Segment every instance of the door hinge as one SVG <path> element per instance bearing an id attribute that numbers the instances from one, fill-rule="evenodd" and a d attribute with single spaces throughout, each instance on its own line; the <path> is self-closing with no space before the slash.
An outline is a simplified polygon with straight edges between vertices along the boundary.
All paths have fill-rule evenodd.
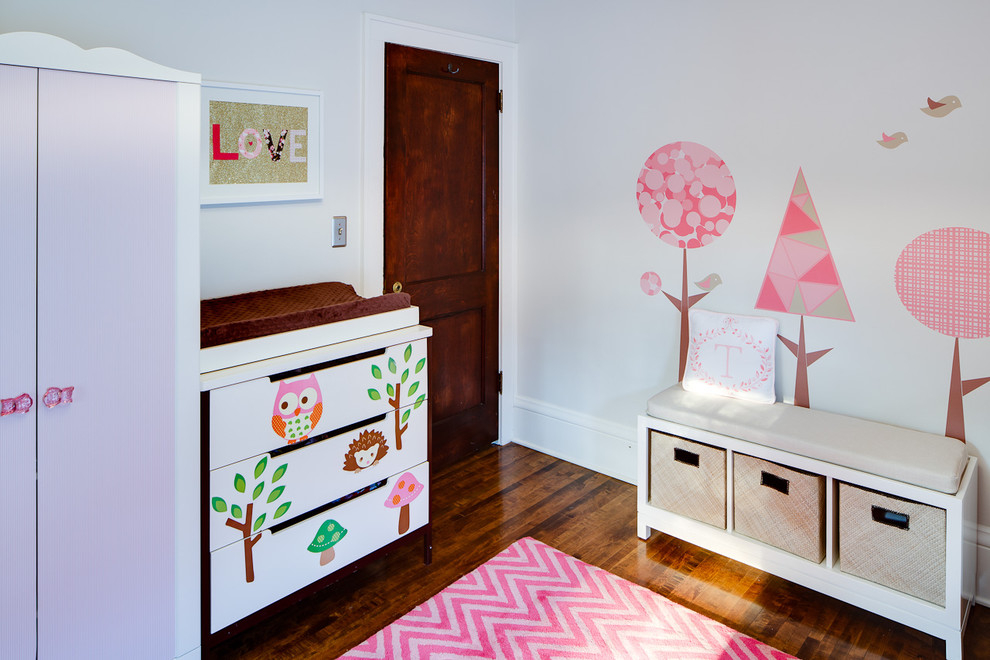
<path id="1" fill-rule="evenodd" d="M 497 387 L 498 393 L 500 396 L 503 392 L 503 372 L 499 370 L 497 377 Z"/>
<path id="2" fill-rule="evenodd" d="M 503 90 L 499 90 L 497 98 L 497 108 L 499 113 L 504 113 L 503 106 Z"/>

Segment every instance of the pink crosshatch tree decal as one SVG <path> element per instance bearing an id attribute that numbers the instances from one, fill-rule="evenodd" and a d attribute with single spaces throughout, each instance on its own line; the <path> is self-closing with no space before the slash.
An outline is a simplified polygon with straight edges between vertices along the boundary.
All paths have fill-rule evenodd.
<path id="1" fill-rule="evenodd" d="M 641 277 L 641 287 L 649 296 L 662 292 L 680 312 L 680 338 L 679 381 L 684 379 L 689 337 L 688 310 L 722 281 L 718 274 L 713 273 L 695 283 L 703 293 L 688 295 L 687 251 L 709 245 L 726 231 L 735 212 L 736 192 L 734 181 L 728 168 L 719 156 L 705 146 L 691 142 L 675 142 L 659 148 L 648 157 L 638 177 L 636 193 L 641 217 L 659 239 L 683 252 L 681 294 L 678 298 L 662 289 L 660 276 L 649 271 Z"/>
<path id="2" fill-rule="evenodd" d="M 797 314 L 801 317 L 798 342 L 794 342 L 779 333 L 778 338 L 797 359 L 794 405 L 809 408 L 810 404 L 808 380 L 808 367 L 832 350 L 831 348 L 808 352 L 806 347 L 804 317 L 809 316 L 850 321 L 854 319 L 818 216 L 802 171 L 799 169 L 756 305 L 756 309 Z"/>
<path id="3" fill-rule="evenodd" d="M 990 233 L 963 227 L 948 227 L 934 230 L 918 236 L 901 252 L 895 267 L 895 285 L 899 297 L 912 316 L 929 328 L 954 339 L 945 435 L 965 441 L 963 397 L 989 381 L 990 377 L 962 380 L 960 364 L 960 339 L 978 339 L 990 336 Z"/>

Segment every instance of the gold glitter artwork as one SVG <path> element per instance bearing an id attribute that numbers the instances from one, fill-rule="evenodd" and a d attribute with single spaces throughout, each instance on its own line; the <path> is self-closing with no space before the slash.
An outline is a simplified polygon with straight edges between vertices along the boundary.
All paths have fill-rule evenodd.
<path id="1" fill-rule="evenodd" d="M 306 183 L 308 179 L 308 108 L 222 101 L 209 101 L 210 136 L 209 183 L 216 184 Z"/>

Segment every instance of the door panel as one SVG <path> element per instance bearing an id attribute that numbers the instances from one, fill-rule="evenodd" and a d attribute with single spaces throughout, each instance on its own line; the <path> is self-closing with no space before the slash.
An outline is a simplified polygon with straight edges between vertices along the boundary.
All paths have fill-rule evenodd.
<path id="1" fill-rule="evenodd" d="M 35 459 L 37 398 L 35 382 L 36 359 L 35 300 L 36 167 L 37 69 L 0 65 L 0 130 L 4 136 L 8 157 L 0 159 L 0 180 L 3 184 L 2 226 L 4 235 L 0 242 L 0 281 L 3 285 L 0 331 L 0 399 L 16 399 L 26 393 L 34 402 L 28 412 L 0 416 L 0 465 L 4 466 L 0 486 L 0 502 L 4 502 L 4 532 L 0 537 L 0 570 L 3 574 L 0 596 L 0 658 L 35 658 L 35 625 L 36 603 L 35 585 L 36 537 Z M 21 398 L 21 411 L 26 400 Z"/>
<path id="2" fill-rule="evenodd" d="M 484 269 L 484 159 L 474 150 L 465 148 L 465 138 L 483 135 L 483 86 L 473 82 L 440 78 L 413 70 L 407 74 L 405 109 L 416 109 L 403 120 L 422 128 L 405 132 L 405 157 L 409 161 L 401 187 L 404 203 L 405 238 L 402 247 L 405 252 L 405 284 L 412 285 L 434 279 L 476 273 Z"/>
<path id="3" fill-rule="evenodd" d="M 164 82 L 43 70 L 39 82 L 38 389 L 74 387 L 73 402 L 38 410 L 38 604 L 39 658 L 77 657 L 81 648 L 92 657 L 172 658 L 174 635 L 174 441 L 173 393 L 174 389 L 175 84 Z"/>
<path id="4" fill-rule="evenodd" d="M 430 368 L 434 464 L 443 467 L 497 440 L 498 308 L 498 64 L 435 52 L 386 44 L 385 197 L 385 288 L 398 281 L 420 309 L 422 323 L 433 327 Z"/>
<path id="5" fill-rule="evenodd" d="M 483 344 L 483 310 L 474 309 L 464 311 L 454 315 L 433 319 L 430 324 L 434 329 L 432 358 L 454 367 L 446 369 L 440 376 L 440 384 L 432 382 L 431 398 L 435 419 L 445 419 L 484 404 L 484 356 L 479 349 Z M 443 396 L 432 394 L 439 390 Z"/>

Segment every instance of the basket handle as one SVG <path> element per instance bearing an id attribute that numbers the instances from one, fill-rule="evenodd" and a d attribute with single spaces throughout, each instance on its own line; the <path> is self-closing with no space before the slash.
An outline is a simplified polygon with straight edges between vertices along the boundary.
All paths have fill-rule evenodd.
<path id="1" fill-rule="evenodd" d="M 789 495 L 789 480 L 780 477 L 766 471 L 761 471 L 761 485 L 772 489 L 785 495 Z"/>
<path id="2" fill-rule="evenodd" d="M 699 454 L 685 450 L 685 449 L 674 447 L 674 461 L 695 467 L 700 467 L 700 458 Z"/>
<path id="3" fill-rule="evenodd" d="M 872 519 L 878 523 L 894 527 L 899 529 L 908 530 L 910 517 L 907 513 L 896 512 L 873 504 L 872 509 Z"/>

